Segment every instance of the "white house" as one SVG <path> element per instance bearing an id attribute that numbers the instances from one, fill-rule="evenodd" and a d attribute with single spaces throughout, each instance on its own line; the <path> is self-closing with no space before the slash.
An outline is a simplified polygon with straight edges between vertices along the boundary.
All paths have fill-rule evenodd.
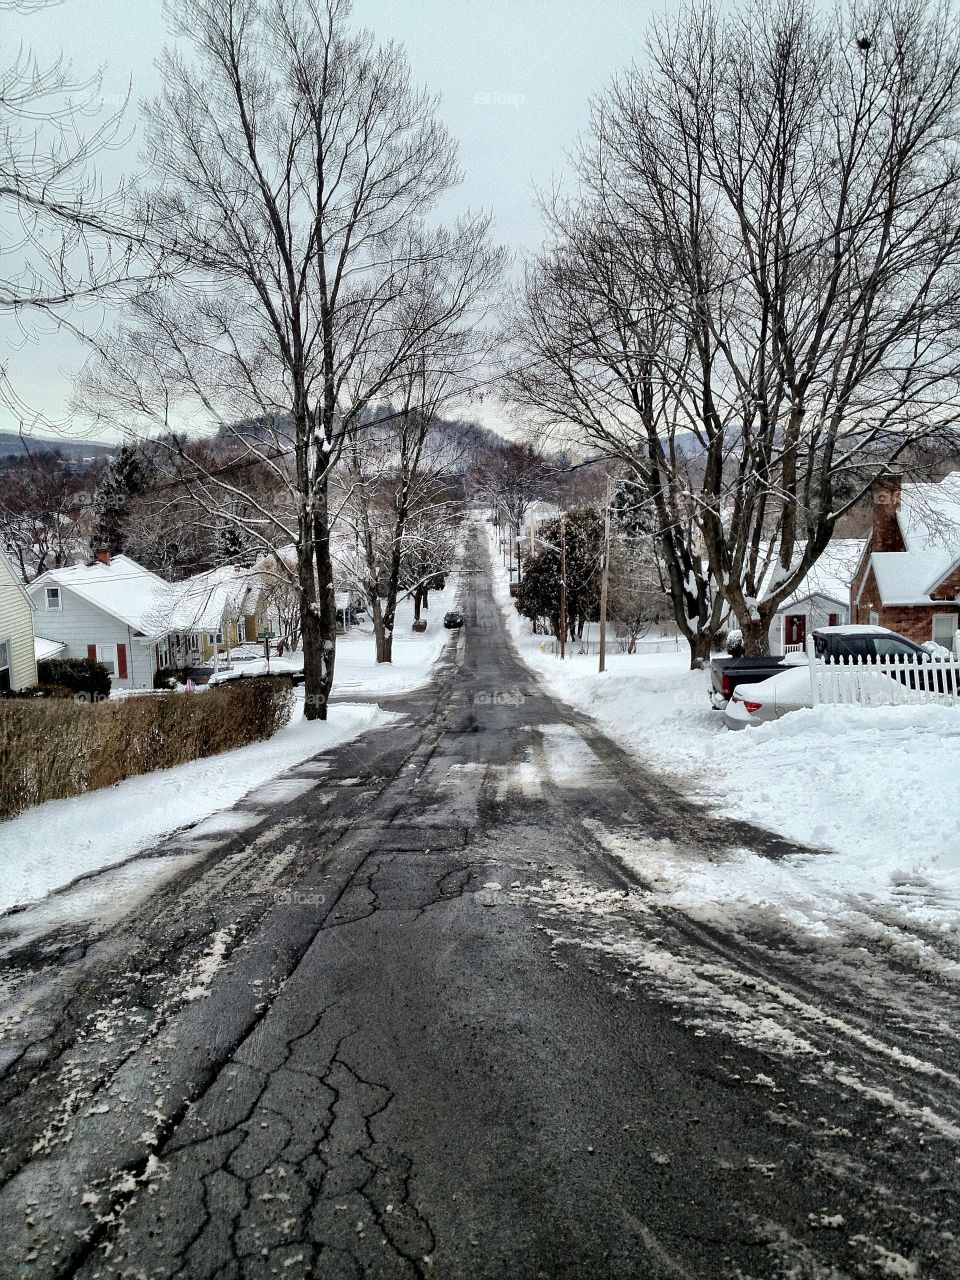
<path id="1" fill-rule="evenodd" d="M 0 548 L 0 692 L 16 690 L 37 684 L 37 671 L 34 647 L 33 604 L 27 591 L 5 553 Z"/>
<path id="2" fill-rule="evenodd" d="M 212 661 L 216 650 L 256 641 L 260 631 L 266 628 L 261 576 L 256 571 L 228 564 L 199 574 L 168 586 L 164 609 L 165 621 L 170 633 L 160 645 L 162 655 L 168 658 L 160 665 L 187 666 Z"/>
<path id="3" fill-rule="evenodd" d="M 866 544 L 864 539 L 836 539 L 831 542 L 791 596 L 781 604 L 773 618 L 769 632 L 770 652 L 777 655 L 803 646 L 809 633 L 819 627 L 845 624 L 850 621 L 850 586 Z"/>
<path id="4" fill-rule="evenodd" d="M 64 646 L 63 657 L 96 659 L 107 667 L 114 685 L 124 688 L 152 688 L 154 675 L 160 664 L 159 642 L 168 630 L 163 605 L 170 588 L 164 580 L 124 555 L 112 557 L 102 552 L 95 563 L 51 570 L 38 577 L 27 589 L 34 606 L 34 627 L 37 636 Z"/>

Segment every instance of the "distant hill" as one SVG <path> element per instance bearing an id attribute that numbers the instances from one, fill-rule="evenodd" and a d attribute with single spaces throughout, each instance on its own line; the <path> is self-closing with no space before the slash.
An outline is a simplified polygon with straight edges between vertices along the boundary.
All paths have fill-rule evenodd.
<path id="1" fill-rule="evenodd" d="M 96 441 L 50 438 L 32 435 L 24 438 L 13 432 L 0 432 L 0 459 L 10 456 L 18 456 L 26 451 L 35 452 L 57 451 L 67 458 L 78 460 L 85 458 L 102 458 L 116 451 L 117 446 Z"/>
<path id="2" fill-rule="evenodd" d="M 504 438 L 493 430 L 469 419 L 445 418 L 438 419 L 433 429 L 434 436 L 465 454 L 476 453 L 484 448 L 504 444 Z M 268 420 L 263 418 L 243 421 L 227 426 L 221 426 L 216 434 L 220 439 L 231 440 L 245 437 L 251 440 L 288 440 L 292 443 L 292 426 L 286 418 Z M 379 410 L 375 407 L 370 414 L 375 415 Z"/>

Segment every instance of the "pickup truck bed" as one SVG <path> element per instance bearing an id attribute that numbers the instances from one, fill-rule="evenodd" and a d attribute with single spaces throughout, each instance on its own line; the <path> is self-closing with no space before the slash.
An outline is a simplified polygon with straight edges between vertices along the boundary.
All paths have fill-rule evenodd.
<path id="1" fill-rule="evenodd" d="M 769 678 L 790 664 L 786 664 L 783 657 L 773 656 L 735 658 L 731 657 L 713 658 L 710 664 L 712 691 L 711 702 L 716 707 L 722 707 L 732 695 L 735 688 L 740 685 L 758 683 Z"/>

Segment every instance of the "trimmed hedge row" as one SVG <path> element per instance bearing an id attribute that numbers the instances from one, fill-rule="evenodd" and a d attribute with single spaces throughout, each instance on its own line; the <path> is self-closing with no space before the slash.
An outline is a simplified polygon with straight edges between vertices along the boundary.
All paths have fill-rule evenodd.
<path id="1" fill-rule="evenodd" d="M 135 776 L 250 744 L 269 737 L 289 721 L 293 702 L 292 682 L 283 678 L 251 679 L 195 694 L 150 695 L 96 703 L 55 700 L 0 700 L 0 819 L 45 801 L 77 795 Z"/>

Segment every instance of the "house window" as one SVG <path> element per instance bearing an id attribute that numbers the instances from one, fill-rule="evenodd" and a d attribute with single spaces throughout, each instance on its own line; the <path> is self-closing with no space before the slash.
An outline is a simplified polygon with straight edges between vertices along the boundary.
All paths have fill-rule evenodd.
<path id="1" fill-rule="evenodd" d="M 828 625 L 832 627 L 835 626 L 840 625 L 840 618 L 839 614 L 834 612 L 828 615 Z"/>
<path id="2" fill-rule="evenodd" d="M 960 624 L 960 616 L 956 613 L 933 614 L 932 623 L 932 640 L 948 649 L 953 649 L 955 634 Z"/>
<path id="3" fill-rule="evenodd" d="M 10 692 L 12 688 L 12 664 L 10 643 L 6 641 L 0 641 L 0 693 Z"/>
<path id="4" fill-rule="evenodd" d="M 115 645 L 96 645 L 96 660 L 100 663 L 105 666 L 111 677 L 117 676 L 117 646 Z"/>
<path id="5" fill-rule="evenodd" d="M 46 603 L 46 609 L 49 611 L 57 611 L 61 610 L 61 596 L 59 587 L 47 587 L 45 595 Z"/>
<path id="6" fill-rule="evenodd" d="M 869 624 L 872 626 L 879 626 L 880 622 L 879 614 L 876 610 L 871 610 L 869 616 Z"/>

